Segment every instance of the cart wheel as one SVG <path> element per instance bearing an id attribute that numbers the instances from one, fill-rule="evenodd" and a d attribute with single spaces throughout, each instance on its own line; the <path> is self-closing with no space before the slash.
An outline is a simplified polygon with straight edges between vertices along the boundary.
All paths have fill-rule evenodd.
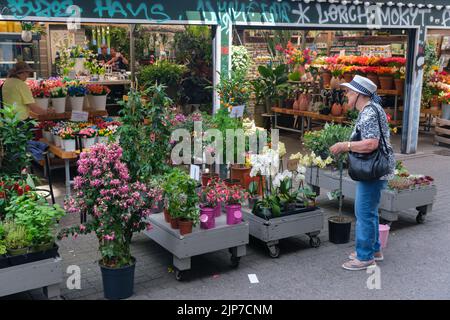
<path id="1" fill-rule="evenodd" d="M 321 243 L 321 241 L 319 237 L 315 236 L 310 238 L 310 245 L 312 248 L 316 248 L 320 247 Z"/>
<path id="2" fill-rule="evenodd" d="M 419 224 L 423 224 L 425 221 L 425 215 L 421 213 L 419 213 L 416 217 L 416 222 Z"/>
<path id="3" fill-rule="evenodd" d="M 268 247 L 269 251 L 269 256 L 272 258 L 278 258 L 280 254 L 280 249 L 278 245 L 273 245 Z"/>
<path id="4" fill-rule="evenodd" d="M 176 269 L 175 272 L 175 279 L 178 281 L 182 281 L 184 277 L 185 273 L 183 271 Z"/>
<path id="5" fill-rule="evenodd" d="M 236 268 L 239 266 L 240 261 L 240 257 L 237 257 L 232 255 L 230 259 L 231 263 L 231 267 Z"/>

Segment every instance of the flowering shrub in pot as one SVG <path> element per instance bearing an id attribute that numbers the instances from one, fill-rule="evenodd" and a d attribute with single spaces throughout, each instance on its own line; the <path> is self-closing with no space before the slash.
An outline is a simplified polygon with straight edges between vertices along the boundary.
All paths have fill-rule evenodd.
<path id="1" fill-rule="evenodd" d="M 116 144 L 105 145 L 97 144 L 92 147 L 89 153 L 82 153 L 78 162 L 78 170 L 79 176 L 75 177 L 74 186 L 76 194 L 65 203 L 67 212 L 75 214 L 86 213 L 89 218 L 85 224 L 64 229 L 59 234 L 60 239 L 71 235 L 86 234 L 94 232 L 98 238 L 101 257 L 99 264 L 102 270 L 105 297 L 109 299 L 120 299 L 129 297 L 133 294 L 134 271 L 136 260 L 131 254 L 130 245 L 133 233 L 152 228 L 146 219 L 151 212 L 151 208 L 154 203 L 153 192 L 143 183 L 131 181 L 127 166 L 122 160 L 122 149 Z"/>
<path id="2" fill-rule="evenodd" d="M 34 80 L 30 80 L 26 82 L 30 88 L 32 92 L 33 97 L 35 100 L 36 104 L 38 104 L 42 109 L 47 110 L 48 108 L 50 93 L 49 89 L 45 84 L 45 82 Z"/>
<path id="3" fill-rule="evenodd" d="M 224 198 L 226 187 L 224 183 L 216 180 L 210 180 L 207 186 L 201 191 L 199 195 L 200 199 L 200 221 L 202 222 L 201 227 L 205 229 L 210 229 L 215 227 L 215 218 L 220 216 L 221 210 L 221 204 L 224 200 Z"/>

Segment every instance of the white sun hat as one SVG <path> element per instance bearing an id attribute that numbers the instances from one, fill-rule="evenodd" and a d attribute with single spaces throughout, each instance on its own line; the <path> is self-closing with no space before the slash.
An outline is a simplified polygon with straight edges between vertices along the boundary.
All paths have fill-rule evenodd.
<path id="1" fill-rule="evenodd" d="M 355 76 L 351 82 L 341 84 L 341 86 L 345 87 L 360 94 L 367 96 L 369 96 L 374 102 L 379 103 L 383 100 L 377 95 L 377 86 L 374 82 L 367 78 L 357 75 L 355 75 Z"/>

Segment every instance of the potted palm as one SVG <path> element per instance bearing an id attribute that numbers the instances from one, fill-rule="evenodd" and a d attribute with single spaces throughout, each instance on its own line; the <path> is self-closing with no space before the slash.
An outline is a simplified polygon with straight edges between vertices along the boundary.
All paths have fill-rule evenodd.
<path id="1" fill-rule="evenodd" d="M 122 299 L 127 298 L 133 294 L 134 280 L 134 275 L 136 260 L 131 253 L 130 245 L 133 233 L 150 228 L 150 224 L 146 220 L 150 213 L 153 200 L 150 196 L 153 194 L 145 184 L 131 181 L 127 166 L 122 160 L 122 149 L 116 144 L 105 145 L 97 144 L 92 147 L 89 153 L 81 153 L 78 165 L 79 176 L 75 177 L 74 187 L 76 195 L 66 201 L 66 211 L 75 214 L 85 213 L 88 217 L 87 223 L 63 229 L 59 234 L 59 239 L 72 235 L 95 233 L 98 239 L 101 258 L 99 264 L 102 274 L 105 299 Z"/>

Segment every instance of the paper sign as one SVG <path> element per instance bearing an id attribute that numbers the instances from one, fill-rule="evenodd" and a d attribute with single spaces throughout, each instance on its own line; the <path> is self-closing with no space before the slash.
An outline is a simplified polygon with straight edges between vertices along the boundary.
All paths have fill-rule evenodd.
<path id="1" fill-rule="evenodd" d="M 230 117 L 233 118 L 239 118 L 243 117 L 244 110 L 245 106 L 243 105 L 239 106 L 233 106 L 231 113 L 230 112 Z"/>
<path id="2" fill-rule="evenodd" d="M 287 167 L 288 170 L 291 171 L 296 171 L 298 167 L 299 160 L 288 160 Z"/>
<path id="3" fill-rule="evenodd" d="M 257 274 L 248 274 L 248 276 L 250 283 L 255 284 L 255 283 L 259 283 L 259 281 L 256 275 Z"/>
<path id="4" fill-rule="evenodd" d="M 333 196 L 332 192 L 327 192 L 327 196 L 329 200 L 334 200 L 334 194 Z"/>
<path id="5" fill-rule="evenodd" d="M 190 168 L 190 177 L 195 180 L 198 181 L 200 181 L 200 167 L 196 165 L 191 165 Z"/>
<path id="6" fill-rule="evenodd" d="M 88 112 L 78 111 L 72 111 L 71 120 L 73 122 L 87 122 L 88 120 L 89 114 Z"/>

